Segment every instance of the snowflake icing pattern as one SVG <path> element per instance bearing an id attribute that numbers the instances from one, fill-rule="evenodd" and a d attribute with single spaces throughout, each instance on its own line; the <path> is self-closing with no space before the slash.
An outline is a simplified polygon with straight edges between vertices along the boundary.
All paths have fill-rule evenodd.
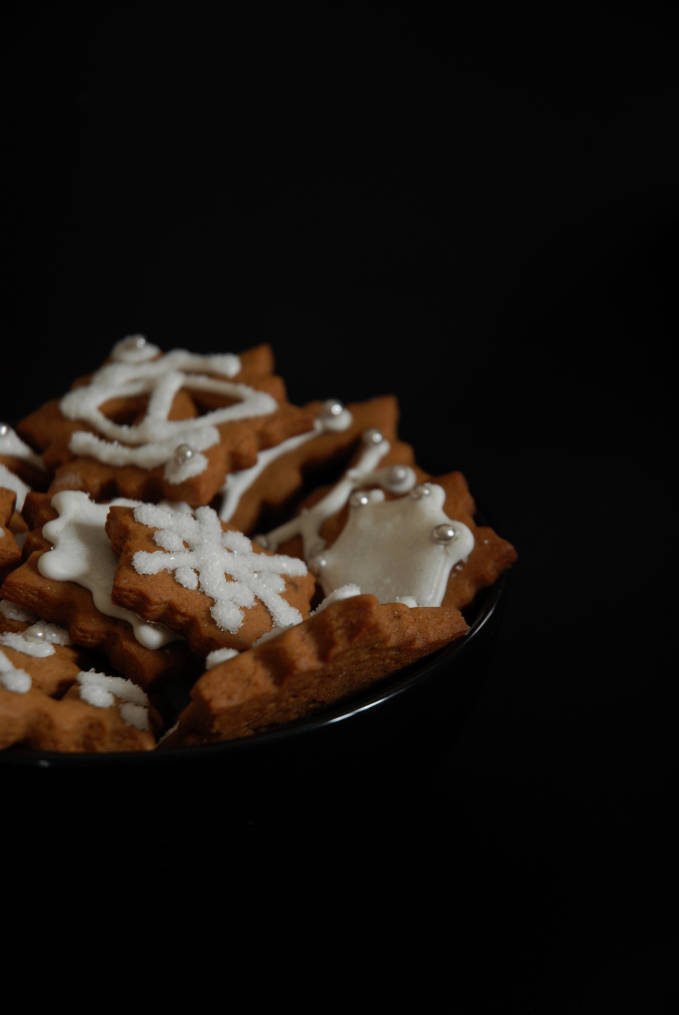
<path id="1" fill-rule="evenodd" d="M 307 569 L 303 560 L 289 556 L 256 552 L 251 542 L 243 533 L 233 530 L 224 531 L 217 513 L 210 507 L 200 507 L 194 511 L 186 507 L 172 507 L 144 504 L 135 508 L 134 516 L 137 521 L 156 530 L 153 537 L 161 551 L 136 551 L 132 564 L 139 574 L 157 574 L 163 570 L 172 571 L 177 582 L 189 590 L 199 589 L 213 600 L 211 614 L 218 628 L 235 634 L 242 624 L 243 612 L 259 601 L 266 606 L 276 627 L 287 627 L 302 621 L 301 613 L 282 598 L 286 583 L 285 578 L 306 575 Z"/>

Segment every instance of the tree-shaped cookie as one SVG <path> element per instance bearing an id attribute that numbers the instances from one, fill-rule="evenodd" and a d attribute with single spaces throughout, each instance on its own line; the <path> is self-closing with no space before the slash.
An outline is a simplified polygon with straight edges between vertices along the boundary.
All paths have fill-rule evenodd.
<path id="1" fill-rule="evenodd" d="M 77 380 L 66 394 L 49 402 L 17 424 L 17 431 L 30 446 L 41 451 L 44 462 L 54 474 L 49 490 L 80 489 L 99 501 L 120 496 L 151 501 L 166 499 L 198 505 L 208 503 L 221 486 L 228 471 L 254 466 L 259 451 L 314 426 L 312 415 L 288 402 L 284 381 L 273 373 L 273 357 L 268 345 L 257 346 L 238 355 L 227 353 L 208 355 L 177 349 L 165 353 L 141 336 L 131 336 L 115 346 L 109 359 L 93 374 Z"/>

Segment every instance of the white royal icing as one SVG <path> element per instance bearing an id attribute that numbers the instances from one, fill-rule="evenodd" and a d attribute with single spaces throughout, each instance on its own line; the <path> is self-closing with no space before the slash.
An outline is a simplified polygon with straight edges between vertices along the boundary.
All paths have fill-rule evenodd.
<path id="1" fill-rule="evenodd" d="M 69 637 L 67 631 L 61 626 L 38 620 L 22 631 L 18 632 L 0 632 L 0 644 L 27 655 L 37 658 L 45 658 L 55 653 L 54 645 L 69 645 Z"/>
<path id="2" fill-rule="evenodd" d="M 38 557 L 38 569 L 44 577 L 58 581 L 71 581 L 89 590 L 96 608 L 105 615 L 124 620 L 130 624 L 138 641 L 147 648 L 157 649 L 178 637 L 162 626 L 143 621 L 136 614 L 112 602 L 112 585 L 118 562 L 105 531 L 106 516 L 111 505 L 136 506 L 138 501 L 117 498 L 109 503 L 94 503 L 85 492 L 65 490 L 55 494 L 50 503 L 59 516 L 43 525 L 43 534 L 53 547 Z"/>
<path id="3" fill-rule="evenodd" d="M 281 597 L 286 587 L 285 576 L 301 576 L 308 573 L 305 563 L 299 558 L 256 552 L 248 538 L 236 530 L 223 530 L 218 514 L 210 507 L 201 507 L 193 511 L 178 511 L 161 505 L 141 504 L 134 509 L 134 516 L 137 521 L 156 530 L 153 537 L 160 550 L 152 552 L 136 551 L 132 563 L 139 574 L 156 574 L 164 570 L 173 572 L 176 582 L 189 589 L 199 589 L 212 599 L 211 615 L 220 629 L 234 633 L 241 627 L 244 612 L 258 600 L 264 604 L 271 615 L 274 626 L 284 626 L 301 621 L 301 614 Z"/>
<path id="4" fill-rule="evenodd" d="M 79 672 L 77 678 L 80 688 L 80 698 L 92 706 L 100 708 L 108 708 L 118 703 L 118 709 L 121 716 L 126 723 L 140 730 L 147 730 L 149 726 L 148 715 L 149 700 L 142 688 L 125 678 L 112 676 L 93 670 Z"/>
<path id="5" fill-rule="evenodd" d="M 3 423 L 0 426 L 0 455 L 12 457 L 20 460 L 32 465 L 38 469 L 45 471 L 45 466 L 40 457 L 23 441 L 12 427 L 7 424 Z"/>
<path id="6" fill-rule="evenodd" d="M 391 444 L 376 431 L 367 431 L 364 437 L 364 446 L 356 464 L 345 472 L 342 478 L 313 506 L 260 538 L 262 545 L 274 551 L 282 543 L 299 535 L 303 542 L 303 553 L 306 560 L 313 558 L 325 546 L 320 531 L 325 520 L 340 511 L 347 503 L 354 492 L 368 486 L 378 486 L 396 493 L 409 491 L 414 486 L 416 479 L 414 471 L 408 466 L 389 466 L 378 470 L 379 463 L 389 451 Z"/>
<path id="7" fill-rule="evenodd" d="M 204 470 L 208 462 L 203 452 L 219 442 L 218 424 L 269 414 L 276 410 L 277 402 L 271 395 L 231 380 L 240 371 L 240 359 L 232 354 L 196 354 L 180 349 L 159 355 L 155 346 L 151 357 L 143 344 L 137 348 L 134 343 L 142 336 L 131 336 L 132 342 L 127 348 L 124 342 L 114 347 L 112 359 L 93 374 L 87 383 L 71 390 L 60 401 L 61 411 L 67 418 L 88 423 L 96 432 L 76 431 L 70 438 L 70 448 L 75 454 L 92 457 L 114 466 L 132 465 L 147 468 L 164 467 L 165 478 L 172 483 L 180 483 Z M 169 420 L 169 414 L 175 395 L 182 389 L 219 393 L 232 403 L 191 419 Z M 117 423 L 104 415 L 100 407 L 111 398 L 149 394 L 148 405 L 142 419 L 133 424 Z M 177 458 L 177 450 L 187 445 L 192 456 Z M 207 376 L 215 372 L 219 377 Z"/>
<path id="8" fill-rule="evenodd" d="M 32 623 L 38 619 L 35 614 L 21 607 L 6 599 L 0 599 L 0 613 L 10 620 L 19 622 Z"/>
<path id="9" fill-rule="evenodd" d="M 441 486 L 428 482 L 426 496 L 405 496 L 387 500 L 379 489 L 370 491 L 367 501 L 361 505 L 351 506 L 346 524 L 335 542 L 318 556 L 314 567 L 326 595 L 349 582 L 358 583 L 363 593 L 375 595 L 381 602 L 402 602 L 409 606 L 438 606 L 442 603 L 452 567 L 468 557 L 474 545 L 474 538 L 470 529 L 461 522 L 449 519 L 442 510 L 447 495 Z M 436 537 L 443 530 L 447 537 L 441 542 Z"/>
<path id="10" fill-rule="evenodd" d="M 26 655 L 36 658 L 45 658 L 55 653 L 54 644 L 65 645 L 69 644 L 68 632 L 60 626 L 40 620 L 37 620 L 24 630 L 19 632 L 0 632 L 0 644 Z M 0 684 L 7 690 L 17 693 L 27 693 L 32 685 L 32 678 L 27 672 L 15 666 L 0 649 Z M 1 611 L 8 619 L 21 620 L 32 618 L 32 615 L 18 607 L 14 607 L 8 601 L 2 600 L 0 604 Z"/>
<path id="11" fill-rule="evenodd" d="M 15 506 L 16 510 L 21 511 L 24 505 L 26 495 L 29 493 L 31 488 L 18 476 L 4 465 L 0 462 L 0 488 L 8 489 L 14 491 L 16 495 Z"/>
<path id="12" fill-rule="evenodd" d="M 226 647 L 222 647 L 211 652 L 207 655 L 205 663 L 206 669 L 210 669 L 240 654 L 237 649 Z"/>
<path id="13" fill-rule="evenodd" d="M 405 465 L 378 469 L 379 463 L 389 450 L 390 443 L 373 430 L 364 436 L 364 448 L 358 461 L 316 504 L 261 538 L 262 545 L 274 550 L 284 542 L 296 536 L 302 537 L 304 558 L 317 576 L 326 597 L 346 585 L 357 585 L 362 593 L 375 595 L 381 602 L 400 602 L 410 607 L 441 605 L 452 567 L 468 557 L 474 545 L 473 533 L 465 524 L 447 518 L 443 510 L 445 492 L 441 486 L 429 483 L 415 489 L 415 472 Z M 346 524 L 333 546 L 327 548 L 320 529 L 326 519 L 342 510 L 347 504 L 351 506 Z M 446 525 L 452 526 L 451 537 L 438 541 L 433 530 Z M 384 490 L 407 495 L 386 500 Z"/>
<path id="14" fill-rule="evenodd" d="M 313 612 L 314 616 L 318 614 L 334 603 L 363 594 L 361 589 L 356 583 L 349 583 L 334 590 L 323 599 Z"/>
<path id="15" fill-rule="evenodd" d="M 233 516 L 243 495 L 272 462 L 311 440 L 328 431 L 339 431 L 347 429 L 351 425 L 352 419 L 350 411 L 336 402 L 323 405 L 311 430 L 288 438 L 277 445 L 259 452 L 255 465 L 247 469 L 239 470 L 228 475 L 220 493 L 221 499 L 218 511 L 220 518 L 224 521 L 229 521 Z M 336 413 L 330 410 L 330 405 L 339 407 Z"/>
<path id="16" fill-rule="evenodd" d="M 32 682 L 30 675 L 21 669 L 17 669 L 4 653 L 0 649 L 0 685 L 6 690 L 15 693 L 23 694 L 28 692 L 31 688 Z"/>

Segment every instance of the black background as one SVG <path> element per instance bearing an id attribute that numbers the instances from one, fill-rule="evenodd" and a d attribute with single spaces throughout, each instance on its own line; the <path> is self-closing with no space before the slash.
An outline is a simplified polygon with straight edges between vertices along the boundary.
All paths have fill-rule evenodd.
<path id="1" fill-rule="evenodd" d="M 269 854 L 250 884 L 286 885 L 294 909 L 307 882 L 280 862 L 281 843 L 294 842 L 316 896 L 315 919 L 350 910 L 355 954 L 363 956 L 378 913 L 392 915 L 402 956 L 443 917 L 431 940 L 430 963 L 450 971 L 447 1004 L 459 1011 L 606 1012 L 624 995 L 651 1012 L 671 1010 L 667 976 L 675 940 L 676 679 L 674 565 L 676 546 L 673 349 L 677 327 L 679 32 L 670 8 L 646 5 L 627 15 L 611 4 L 441 8 L 420 4 L 190 5 L 16 6 L 3 33 L 4 241 L 1 415 L 12 422 L 99 364 L 117 339 L 137 331 L 163 347 L 232 352 L 269 340 L 293 402 L 334 395 L 348 401 L 393 391 L 401 397 L 401 436 L 415 445 L 421 465 L 435 474 L 459 467 L 498 531 L 516 545 L 520 555 L 491 631 L 464 663 L 398 704 L 265 756 L 128 770 L 2 771 L 3 793 L 21 785 L 17 806 L 49 795 L 74 821 L 84 798 L 85 775 L 100 782 L 96 811 L 99 842 L 134 842 L 134 859 L 153 853 L 152 880 L 184 895 L 193 883 L 202 898 L 233 876 L 233 856 Z M 192 842 L 179 867 L 157 861 L 182 832 Z M 351 861 L 354 881 L 348 897 L 336 890 Z"/>

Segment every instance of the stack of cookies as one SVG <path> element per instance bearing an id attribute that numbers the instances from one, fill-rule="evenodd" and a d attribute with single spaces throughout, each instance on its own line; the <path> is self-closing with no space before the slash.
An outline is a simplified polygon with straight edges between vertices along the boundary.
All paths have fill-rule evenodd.
<path id="1" fill-rule="evenodd" d="M 418 465 L 412 446 L 398 439 L 398 400 L 391 394 L 352 404 L 320 400 L 300 407 L 291 403 L 268 345 L 214 355 L 162 350 L 139 335 L 119 341 L 101 367 L 15 425 L 0 425 L 0 746 L 61 753 L 165 750 L 246 737 L 286 724 L 359 691 L 464 636 L 469 627 L 462 611 L 517 559 L 511 544 L 475 520 L 475 502 L 460 471 L 433 478 Z"/>

